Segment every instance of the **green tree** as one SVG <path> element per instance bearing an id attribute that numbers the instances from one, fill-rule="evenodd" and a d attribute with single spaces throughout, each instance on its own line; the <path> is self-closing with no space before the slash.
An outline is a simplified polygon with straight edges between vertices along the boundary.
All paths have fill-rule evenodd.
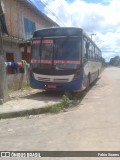
<path id="1" fill-rule="evenodd" d="M 115 66 L 120 66 L 120 57 L 118 56 L 114 56 L 116 57 L 111 58 L 109 62 L 110 65 Z"/>

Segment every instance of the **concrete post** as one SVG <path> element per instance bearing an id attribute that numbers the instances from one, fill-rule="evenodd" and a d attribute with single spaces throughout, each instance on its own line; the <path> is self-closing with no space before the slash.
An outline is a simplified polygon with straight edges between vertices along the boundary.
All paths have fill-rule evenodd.
<path id="1" fill-rule="evenodd" d="M 8 89 L 7 80 L 6 69 L 5 64 L 4 53 L 2 43 L 1 28 L 1 24 L 0 27 L 0 104 L 1 104 L 7 101 L 8 99 Z"/>

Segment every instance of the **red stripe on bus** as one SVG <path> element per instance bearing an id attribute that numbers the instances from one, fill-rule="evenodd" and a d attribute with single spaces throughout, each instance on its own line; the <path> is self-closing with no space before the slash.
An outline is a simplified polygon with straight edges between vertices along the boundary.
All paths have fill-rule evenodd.
<path id="1" fill-rule="evenodd" d="M 31 62 L 33 64 L 37 64 L 39 60 L 32 59 Z"/>
<path id="2" fill-rule="evenodd" d="M 41 60 L 40 63 L 43 64 L 52 64 L 52 60 Z"/>
<path id="3" fill-rule="evenodd" d="M 34 39 L 33 44 L 40 44 L 41 42 L 41 40 L 35 40 Z"/>
<path id="4" fill-rule="evenodd" d="M 42 44 L 53 44 L 53 40 L 49 39 L 44 40 L 40 41 L 42 40 L 35 40 L 34 39 L 33 44 L 40 44 L 42 41 Z"/>
<path id="5" fill-rule="evenodd" d="M 68 60 L 54 60 L 54 64 L 80 64 L 80 61 L 76 61 Z"/>
<path id="6" fill-rule="evenodd" d="M 45 44 L 53 44 L 53 40 L 42 40 L 42 43 Z"/>
<path id="7" fill-rule="evenodd" d="M 53 63 L 56 64 L 80 64 L 80 61 L 76 61 L 66 60 L 54 60 Z M 31 62 L 33 64 L 40 64 L 38 63 L 45 64 L 52 64 L 52 60 L 38 60 L 32 59 Z"/>
<path id="8" fill-rule="evenodd" d="M 44 64 L 52 64 L 52 60 L 36 60 L 32 59 L 31 62 L 31 64 L 41 64 L 39 63 Z"/>

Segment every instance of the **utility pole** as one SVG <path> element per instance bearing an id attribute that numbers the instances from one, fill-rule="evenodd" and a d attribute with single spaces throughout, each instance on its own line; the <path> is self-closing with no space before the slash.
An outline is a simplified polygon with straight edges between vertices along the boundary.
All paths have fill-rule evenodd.
<path id="1" fill-rule="evenodd" d="M 96 34 L 92 33 L 91 35 L 90 33 L 91 38 L 91 40 L 93 36 L 96 36 Z"/>
<path id="2" fill-rule="evenodd" d="M 8 90 L 7 79 L 6 70 L 5 63 L 4 54 L 2 40 L 1 25 L 2 25 L 0 21 L 0 104 L 2 104 L 8 100 Z"/>

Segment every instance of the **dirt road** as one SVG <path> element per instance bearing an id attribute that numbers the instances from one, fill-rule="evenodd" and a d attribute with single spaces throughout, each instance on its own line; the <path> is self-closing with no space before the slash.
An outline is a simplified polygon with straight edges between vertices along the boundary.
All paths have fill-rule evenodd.
<path id="1" fill-rule="evenodd" d="M 109 150 L 114 151 L 120 151 L 120 68 L 115 68 L 114 67 L 105 69 L 100 78 L 87 94 L 79 105 L 76 109 L 70 111 L 57 114 L 50 114 L 37 116 L 33 116 L 30 118 L 19 118 L 4 120 L 0 120 L 0 150 L 39 150 L 37 151 L 44 150 L 54 150 L 61 151 L 59 150 L 82 151 L 105 151 Z"/>

